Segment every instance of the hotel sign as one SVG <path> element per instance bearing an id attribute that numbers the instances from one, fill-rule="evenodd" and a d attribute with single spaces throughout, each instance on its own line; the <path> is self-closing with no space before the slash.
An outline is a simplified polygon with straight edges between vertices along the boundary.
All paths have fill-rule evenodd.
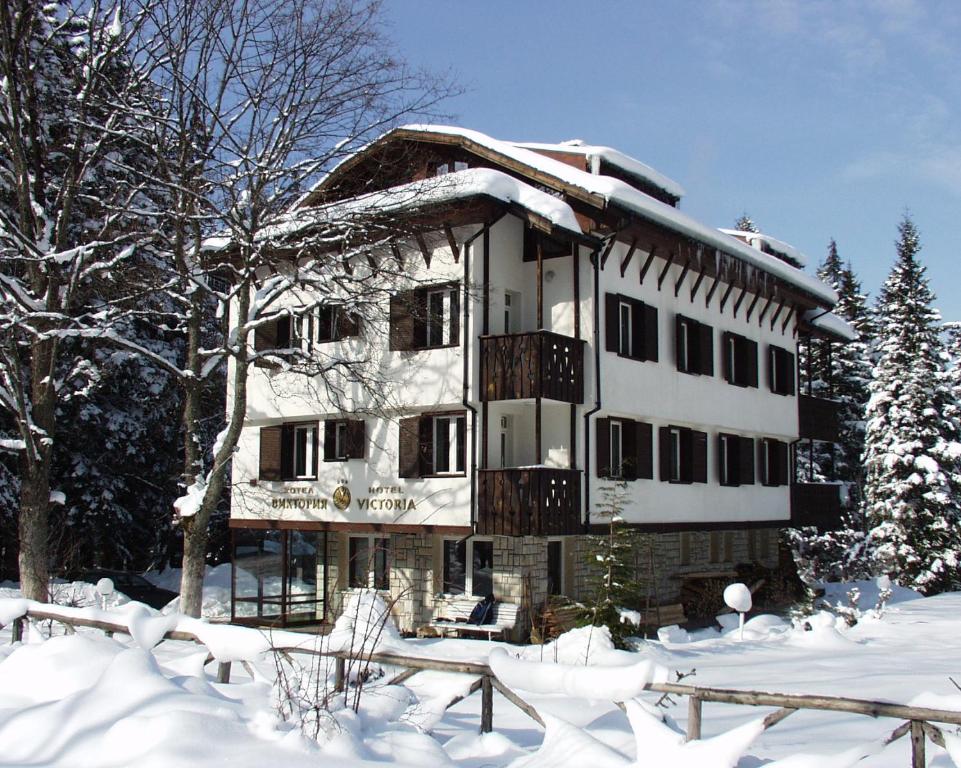
<path id="1" fill-rule="evenodd" d="M 313 488 L 285 488 L 281 494 L 270 499 L 271 508 L 277 510 L 312 510 L 325 511 L 332 506 L 340 511 L 347 511 L 353 503 L 359 511 L 411 511 L 417 508 L 415 500 L 404 495 L 401 486 L 370 486 L 366 496 L 354 498 L 346 484 L 340 484 L 330 497 L 320 497 L 316 495 Z"/>

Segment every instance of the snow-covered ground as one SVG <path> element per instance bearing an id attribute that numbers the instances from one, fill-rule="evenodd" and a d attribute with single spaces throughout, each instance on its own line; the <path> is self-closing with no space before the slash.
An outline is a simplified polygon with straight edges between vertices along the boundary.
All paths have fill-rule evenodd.
<path id="1" fill-rule="evenodd" d="M 862 617 L 853 628 L 823 612 L 807 619 L 808 630 L 772 616 L 753 616 L 739 641 L 735 616 L 724 617 L 725 630 L 661 633 L 679 642 L 644 641 L 636 654 L 614 650 L 604 630 L 576 629 L 552 645 L 521 647 L 475 640 L 405 640 L 390 630 L 380 639 L 383 651 L 486 662 L 546 719 L 547 732 L 500 695 L 494 694 L 494 734 L 479 735 L 479 692 L 444 711 L 448 701 L 467 692 L 471 677 L 423 671 L 400 685 L 384 685 L 399 670 L 388 670 L 365 685 L 356 714 L 337 696 L 327 712 L 310 706 L 324 694 L 328 679 L 311 688 L 308 668 L 282 667 L 289 685 L 276 687 L 277 661 L 267 654 L 246 668 L 234 662 L 230 685 L 215 683 L 216 665 L 204 665 L 208 650 L 189 643 L 167 641 L 147 650 L 125 635 L 107 638 L 94 630 L 50 638 L 34 629 L 21 645 L 10 645 L 9 627 L 0 631 L 0 766 L 140 767 L 229 765 L 239 768 L 276 764 L 346 768 L 377 763 L 441 766 L 652 766 L 754 766 L 832 768 L 856 764 L 876 767 L 910 765 L 907 738 L 880 750 L 880 741 L 900 723 L 893 720 L 819 712 L 798 712 L 762 734 L 758 719 L 771 710 L 707 703 L 703 715 L 703 742 L 687 744 L 650 712 L 658 696 L 645 692 L 624 714 L 610 699 L 633 696 L 644 680 L 697 670 L 683 682 L 706 686 L 852 696 L 961 711 L 961 692 L 948 678 L 961 676 L 961 592 L 922 599 L 907 591 L 897 591 L 881 618 L 872 614 L 877 589 L 860 584 Z M 133 604 L 115 609 L 145 646 L 152 644 L 150 622 L 173 622 Z M 352 633 L 363 636 L 372 603 L 359 603 L 354 630 L 349 618 L 338 623 L 333 644 L 348 642 Z M 954 765 L 946 753 L 928 742 L 928 764 L 942 768 Z M 684 728 L 687 701 L 679 697 L 665 712 Z M 0 599 L 0 622 L 17 613 L 15 601 Z M 278 696 L 284 686 L 294 696 L 281 696 L 289 721 L 278 715 Z M 846 601 L 847 587 L 828 590 L 828 599 Z M 221 638 L 216 654 L 228 653 L 231 640 Z M 296 720 L 318 738 L 306 738 Z"/>

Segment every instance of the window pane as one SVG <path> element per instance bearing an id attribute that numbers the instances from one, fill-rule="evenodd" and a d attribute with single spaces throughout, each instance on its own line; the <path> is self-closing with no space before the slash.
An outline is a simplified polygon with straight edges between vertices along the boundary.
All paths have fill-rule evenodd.
<path id="1" fill-rule="evenodd" d="M 671 430 L 670 434 L 671 448 L 671 480 L 679 481 L 681 478 L 681 447 L 680 432 L 677 430 Z"/>
<path id="2" fill-rule="evenodd" d="M 631 355 L 631 307 L 626 304 L 620 304 L 620 354 L 627 355 Z"/>
<path id="3" fill-rule="evenodd" d="M 288 604 L 285 608 L 285 614 L 301 614 L 300 619 L 322 618 L 323 614 L 323 590 L 322 575 L 318 584 L 318 569 L 323 566 L 323 534 L 315 532 L 293 530 L 288 532 L 288 543 L 287 588 Z"/>
<path id="4" fill-rule="evenodd" d="M 443 592 L 447 594 L 464 594 L 466 582 L 466 541 L 445 540 L 443 544 L 444 548 L 443 577 Z"/>
<path id="5" fill-rule="evenodd" d="M 472 541 L 472 595 L 483 597 L 493 593 L 493 543 L 488 541 Z"/>
<path id="6" fill-rule="evenodd" d="M 445 324 L 444 319 L 445 315 L 444 308 L 445 298 L 446 292 L 439 291 L 428 294 L 428 301 L 427 342 L 428 346 L 439 346 L 445 344 L 444 331 Z"/>
<path id="7" fill-rule="evenodd" d="M 457 472 L 464 472 L 466 467 L 466 432 L 465 434 L 466 423 L 465 418 L 462 416 L 455 419 L 456 435 L 455 453 L 456 469 Z"/>
<path id="8" fill-rule="evenodd" d="M 346 448 L 347 444 L 347 424 L 344 422 L 337 422 L 335 429 L 335 458 L 342 459 L 346 458 L 347 452 Z"/>
<path id="9" fill-rule="evenodd" d="M 610 464 L 610 473 L 612 477 L 620 477 L 622 473 L 622 447 L 621 422 L 611 422 L 610 427 Z"/>
<path id="10" fill-rule="evenodd" d="M 365 588 L 369 586 L 369 575 L 371 568 L 369 545 L 368 537 L 350 537 L 349 542 L 349 570 L 348 587 L 353 588 Z"/>
<path id="11" fill-rule="evenodd" d="M 547 590 L 549 595 L 561 595 L 563 590 L 562 579 L 563 560 L 562 557 L 562 541 L 549 541 L 547 553 L 547 580 L 548 578 Z"/>
<path id="12" fill-rule="evenodd" d="M 451 420 L 449 417 L 435 417 L 434 422 L 434 473 L 443 473 L 450 472 L 451 467 L 450 460 L 451 438 L 450 432 Z"/>
<path id="13" fill-rule="evenodd" d="M 380 590 L 387 590 L 390 588 L 389 567 L 389 546 L 390 542 L 389 538 L 375 538 L 374 571 L 374 588 Z"/>
<path id="14" fill-rule="evenodd" d="M 282 539 L 284 531 L 238 530 L 235 536 L 234 557 L 234 612 L 237 617 L 277 617 L 281 613 L 283 578 Z"/>
<path id="15" fill-rule="evenodd" d="M 300 426 L 295 428 L 294 435 L 294 473 L 296 478 L 303 478 L 313 476 L 313 458 L 314 426 Z"/>

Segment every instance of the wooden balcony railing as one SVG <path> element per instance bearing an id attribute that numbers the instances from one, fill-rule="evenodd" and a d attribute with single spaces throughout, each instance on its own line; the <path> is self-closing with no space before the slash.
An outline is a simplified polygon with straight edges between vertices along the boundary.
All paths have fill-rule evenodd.
<path id="1" fill-rule="evenodd" d="M 525 468 L 487 469 L 478 471 L 478 535 L 559 535 L 580 533 L 582 529 L 581 514 L 581 470 L 535 467 Z"/>
<path id="2" fill-rule="evenodd" d="M 840 486 L 836 484 L 796 483 L 791 486 L 791 513 L 792 525 L 798 527 L 813 526 L 822 531 L 834 530 L 839 527 L 841 511 Z"/>
<path id="3" fill-rule="evenodd" d="M 547 331 L 480 337 L 481 399 L 487 401 L 524 399 L 541 397 L 570 403 L 583 403 L 583 375 L 584 341 Z"/>
<path id="4" fill-rule="evenodd" d="M 804 395 L 799 395 L 798 400 L 799 422 L 799 437 L 804 438 L 829 442 L 839 442 L 839 416 L 840 404 L 836 401 Z"/>

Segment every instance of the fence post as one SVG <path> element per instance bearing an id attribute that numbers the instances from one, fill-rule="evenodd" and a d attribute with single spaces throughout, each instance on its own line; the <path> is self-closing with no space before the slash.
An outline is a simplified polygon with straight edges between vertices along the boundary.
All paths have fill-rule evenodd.
<path id="1" fill-rule="evenodd" d="M 925 768 L 926 763 L 925 758 L 925 736 L 923 728 L 924 725 L 922 721 L 912 720 L 911 724 L 912 768 Z"/>
<path id="2" fill-rule="evenodd" d="M 689 696 L 688 714 L 687 735 L 688 741 L 701 739 L 702 700 L 696 696 Z"/>
<path id="3" fill-rule="evenodd" d="M 480 729 L 481 733 L 488 733 L 492 732 L 493 704 L 493 688 L 491 678 L 488 674 L 482 677 L 481 692 L 482 696 L 481 709 L 481 724 Z"/>
<path id="4" fill-rule="evenodd" d="M 335 691 L 343 691 L 345 683 L 345 660 L 341 657 L 337 657 L 335 661 L 335 678 L 334 683 Z"/>
<path id="5" fill-rule="evenodd" d="M 19 617 L 13 620 L 12 631 L 11 644 L 21 642 L 23 638 L 24 624 L 25 620 L 23 617 Z"/>
<path id="6" fill-rule="evenodd" d="M 219 662 L 217 672 L 217 682 L 223 684 L 227 684 L 230 682 L 231 668 L 231 662 Z"/>

